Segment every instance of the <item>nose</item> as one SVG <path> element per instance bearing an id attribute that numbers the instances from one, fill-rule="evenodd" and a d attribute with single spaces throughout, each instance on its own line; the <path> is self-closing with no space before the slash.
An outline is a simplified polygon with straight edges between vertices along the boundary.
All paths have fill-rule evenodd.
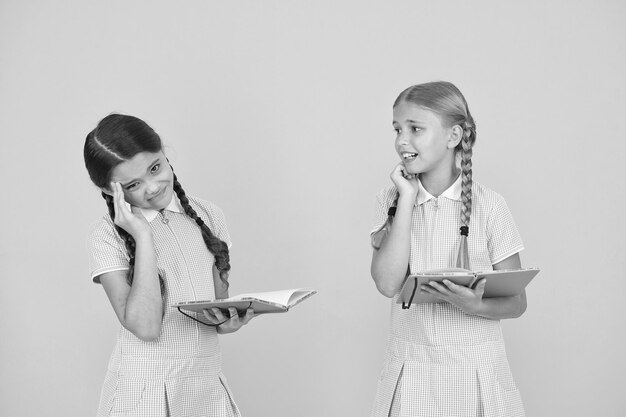
<path id="1" fill-rule="evenodd" d="M 160 188 L 158 183 L 154 181 L 150 182 L 149 182 L 146 187 L 146 191 L 149 195 L 153 195 L 159 192 Z"/>
<path id="2" fill-rule="evenodd" d="M 409 143 L 408 142 L 407 137 L 403 131 L 401 131 L 397 136 L 395 141 L 397 146 L 405 145 Z"/>

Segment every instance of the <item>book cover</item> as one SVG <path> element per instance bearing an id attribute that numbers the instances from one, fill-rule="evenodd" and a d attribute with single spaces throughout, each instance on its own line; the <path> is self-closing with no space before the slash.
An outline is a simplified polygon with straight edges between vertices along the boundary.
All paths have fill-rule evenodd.
<path id="1" fill-rule="evenodd" d="M 397 303 L 413 304 L 445 302 L 429 294 L 420 291 L 420 285 L 427 285 L 430 281 L 442 282 L 448 280 L 456 284 L 471 288 L 482 278 L 486 278 L 486 283 L 483 298 L 511 296 L 520 294 L 535 276 L 539 273 L 539 268 L 529 268 L 517 270 L 498 270 L 475 272 L 458 268 L 431 270 L 409 275 L 406 279 L 400 292 Z"/>

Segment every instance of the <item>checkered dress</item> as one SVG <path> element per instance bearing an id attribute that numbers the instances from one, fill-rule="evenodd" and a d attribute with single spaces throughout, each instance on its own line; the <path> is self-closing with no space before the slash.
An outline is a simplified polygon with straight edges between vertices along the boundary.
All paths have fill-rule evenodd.
<path id="1" fill-rule="evenodd" d="M 391 326 L 383 368 L 379 378 L 377 393 L 372 415 L 376 417 L 461 416 L 509 417 L 524 416 L 522 402 L 509 368 L 499 321 L 467 314 L 449 303 L 433 303 L 414 305 L 403 311 L 395 296 L 391 304 Z M 411 237 L 410 270 L 414 272 L 432 269 L 453 267 L 458 249 L 461 201 L 441 195 L 416 205 L 413 212 Z M 504 198 L 474 181 L 472 188 L 473 198 L 468 244 L 471 267 L 474 271 L 491 270 L 493 265 L 522 250 L 523 245 Z M 387 220 L 387 211 L 396 196 L 396 188 L 388 187 L 378 195 L 375 231 Z"/>
<path id="2" fill-rule="evenodd" d="M 197 416 L 241 416 L 221 370 L 221 354 L 215 328 L 202 325 L 186 317 L 170 306 L 176 302 L 214 298 L 213 269 L 214 259 L 202 239 L 200 229 L 185 213 L 165 210 L 150 222 L 156 253 L 158 270 L 165 283 L 163 323 L 160 336 L 154 342 L 144 342 L 121 326 L 109 364 L 102 391 L 98 416 L 170 417 Z M 106 215 L 92 230 L 89 241 L 93 282 L 99 283 L 99 276 L 105 272 L 128 269 L 128 259 L 123 241 L 115 231 L 110 216 Z M 230 246 L 230 239 L 222 212 L 216 205 L 190 197 L 190 204 L 216 235 Z"/>

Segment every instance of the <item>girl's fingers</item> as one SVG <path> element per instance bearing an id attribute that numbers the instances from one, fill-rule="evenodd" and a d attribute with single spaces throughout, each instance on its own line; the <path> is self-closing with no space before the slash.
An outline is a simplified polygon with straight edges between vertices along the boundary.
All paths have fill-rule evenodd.
<path id="1" fill-rule="evenodd" d="M 440 283 L 434 281 L 430 281 L 428 284 L 442 294 L 447 295 L 451 294 L 450 293 L 450 290 L 445 286 L 440 284 Z"/>
<path id="2" fill-rule="evenodd" d="M 486 283 L 486 278 L 482 278 L 482 279 L 478 281 L 476 285 L 474 290 L 478 296 L 479 294 L 482 298 L 482 296 L 484 293 L 484 291 Z"/>
<path id="3" fill-rule="evenodd" d="M 221 322 L 224 321 L 225 318 L 221 310 L 217 308 L 214 307 L 210 310 L 212 310 L 214 316 L 216 317 L 217 321 Z"/>
<path id="4" fill-rule="evenodd" d="M 436 297 L 436 298 L 443 299 L 447 296 L 438 291 L 429 285 L 423 285 L 419 287 L 422 291 Z"/>
<path id="5" fill-rule="evenodd" d="M 137 217 L 143 220 L 145 220 L 147 221 L 144 216 L 143 213 L 140 208 L 135 206 L 131 205 L 131 213 L 135 215 Z"/>
<path id="6" fill-rule="evenodd" d="M 405 175 L 405 168 L 403 164 L 402 163 L 398 163 L 394 168 L 391 174 L 392 178 L 395 177 L 404 177 Z"/>
<path id="7" fill-rule="evenodd" d="M 230 321 L 231 321 L 233 326 L 237 327 L 240 326 L 239 321 L 239 317 L 237 309 L 234 307 L 229 307 Z"/>
<path id="8" fill-rule="evenodd" d="M 206 319 L 213 324 L 215 324 L 217 321 L 216 317 L 212 314 L 211 310 L 207 309 L 203 309 L 203 312 Z"/>
<path id="9" fill-rule="evenodd" d="M 205 316 L 210 323 L 216 325 L 221 323 L 224 321 L 224 317 L 219 318 L 212 309 L 204 309 L 203 311 Z"/>
<path id="10" fill-rule="evenodd" d="M 118 212 L 119 214 L 118 201 L 118 194 L 116 184 L 113 182 L 111 182 L 110 187 L 113 193 L 112 200 L 113 201 L 115 217 L 117 218 Z"/>
<path id="11" fill-rule="evenodd" d="M 244 325 L 248 323 L 254 316 L 254 311 L 252 308 L 248 308 L 246 313 L 242 320 L 242 325 Z"/>
<path id="12" fill-rule="evenodd" d="M 464 286 L 460 285 L 458 285 L 446 279 L 447 280 L 443 280 L 443 282 L 448 290 L 452 293 L 463 296 L 464 295 L 471 295 L 469 291 L 471 291 L 470 289 Z"/>
<path id="13" fill-rule="evenodd" d="M 124 196 L 123 190 L 120 183 L 116 183 L 118 188 L 118 203 L 120 210 L 120 212 L 122 212 L 125 214 L 129 214 L 129 212 Z"/>
<path id="14" fill-rule="evenodd" d="M 414 174 L 409 173 L 406 169 L 406 167 L 402 164 L 401 163 L 400 169 L 400 173 L 404 179 L 405 178 L 406 180 L 410 180 L 414 178 Z"/>
<path id="15" fill-rule="evenodd" d="M 421 290 L 430 294 L 436 295 L 440 294 L 439 291 L 428 285 L 421 285 L 420 288 Z"/>
<path id="16" fill-rule="evenodd" d="M 203 312 L 206 318 L 213 324 L 221 324 L 229 328 L 238 328 L 248 323 L 254 316 L 254 310 L 251 308 L 247 309 L 246 314 L 240 318 L 238 310 L 234 307 L 228 307 L 228 317 L 224 314 L 221 309 L 215 307 L 210 309 L 204 309 Z"/>
<path id="17" fill-rule="evenodd" d="M 124 215 L 126 207 L 124 198 L 123 191 L 119 183 L 112 183 L 112 187 L 114 191 L 114 205 L 116 217 L 117 218 Z"/>
<path id="18" fill-rule="evenodd" d="M 450 290 L 454 292 L 455 292 L 457 285 L 450 281 L 446 279 L 444 279 L 443 282 L 444 285 Z"/>

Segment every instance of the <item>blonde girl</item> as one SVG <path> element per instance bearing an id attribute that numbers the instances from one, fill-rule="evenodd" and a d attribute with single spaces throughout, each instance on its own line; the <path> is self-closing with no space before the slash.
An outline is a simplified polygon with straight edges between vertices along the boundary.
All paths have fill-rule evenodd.
<path id="1" fill-rule="evenodd" d="M 85 164 L 92 182 L 99 188 L 109 211 L 94 227 L 89 238 L 92 280 L 102 285 L 121 325 L 116 344 L 109 362 L 97 416 L 139 416 L 143 417 L 176 416 L 240 416 L 221 369 L 221 356 L 217 334 L 236 331 L 254 316 L 250 308 L 242 318 L 233 310 L 225 314 L 220 311 L 205 312 L 206 317 L 187 318 L 170 306 L 181 301 L 221 298 L 228 297 L 229 255 L 230 238 L 222 211 L 212 203 L 186 195 L 162 149 L 161 139 L 154 130 L 143 121 L 133 116 L 113 114 L 104 118 L 87 136 L 84 147 Z"/>
<path id="2" fill-rule="evenodd" d="M 412 305 L 405 310 L 395 301 L 407 273 L 457 266 L 478 271 L 521 268 L 519 253 L 524 247 L 505 200 L 498 194 L 472 179 L 472 149 L 476 139 L 476 125 L 464 97 L 454 85 L 448 82 L 433 82 L 413 86 L 402 92 L 393 105 L 393 127 L 396 133 L 395 148 L 400 160 L 391 173 L 392 184 L 378 195 L 376 224 L 372 233 L 373 252 L 371 274 L 379 291 L 391 299 L 391 326 L 384 365 L 381 374 L 372 415 L 377 417 L 398 416 L 490 416 L 511 417 L 524 415 L 521 399 L 509 369 L 499 319 L 520 317 L 526 309 L 526 295 L 483 299 L 484 279 L 473 289 L 450 283 L 425 285 L 420 289 L 435 296 L 442 302 Z"/>

